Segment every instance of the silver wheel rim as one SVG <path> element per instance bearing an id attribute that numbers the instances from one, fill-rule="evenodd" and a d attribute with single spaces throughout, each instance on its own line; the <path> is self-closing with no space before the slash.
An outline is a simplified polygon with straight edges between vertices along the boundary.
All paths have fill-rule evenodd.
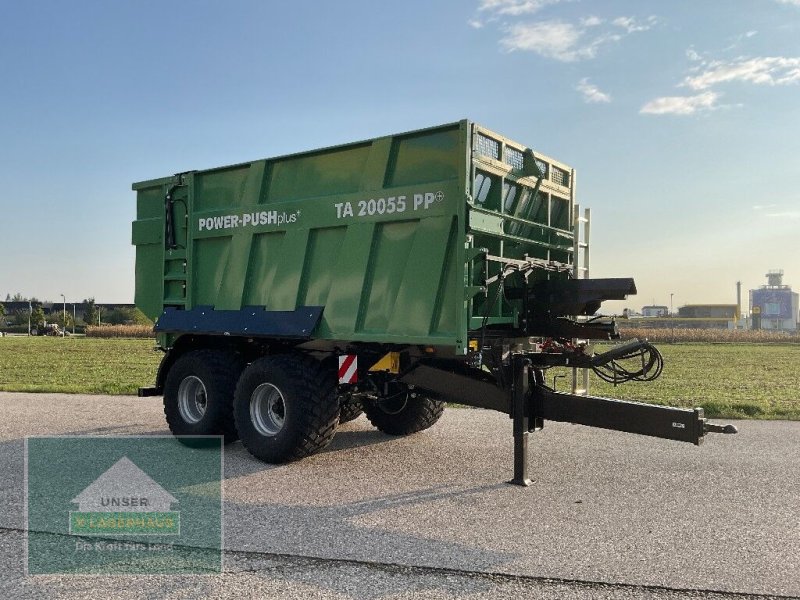
<path id="1" fill-rule="evenodd" d="M 201 379 L 195 376 L 188 376 L 181 381 L 178 391 L 178 404 L 180 415 L 187 423 L 194 424 L 200 421 L 205 414 L 207 405 L 207 396 L 205 386 Z"/>
<path id="2" fill-rule="evenodd" d="M 256 430 L 263 436 L 275 436 L 281 431 L 285 423 L 286 407 L 283 395 L 277 387 L 270 383 L 262 383 L 252 392 L 250 404 L 250 412 L 251 420 Z"/>

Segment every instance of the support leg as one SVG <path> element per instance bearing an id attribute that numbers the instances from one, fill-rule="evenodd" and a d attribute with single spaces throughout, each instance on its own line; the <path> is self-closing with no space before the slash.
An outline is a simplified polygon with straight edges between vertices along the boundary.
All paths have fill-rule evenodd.
<path id="1" fill-rule="evenodd" d="M 528 477 L 528 438 L 530 426 L 530 420 L 526 403 L 529 387 L 529 365 L 522 356 L 512 356 L 513 383 L 511 408 L 513 423 L 514 447 L 514 478 L 507 483 L 522 486 L 528 486 L 532 483 Z"/>
<path id="2" fill-rule="evenodd" d="M 528 486 L 532 483 L 528 476 L 528 440 L 529 432 L 526 430 L 520 433 L 514 432 L 514 478 L 507 483 L 522 486 Z M 515 422 L 515 431 L 517 427 Z"/>

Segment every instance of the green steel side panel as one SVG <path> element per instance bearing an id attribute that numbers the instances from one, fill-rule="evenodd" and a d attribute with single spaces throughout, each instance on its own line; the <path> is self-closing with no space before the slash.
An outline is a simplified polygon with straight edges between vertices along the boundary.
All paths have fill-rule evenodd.
<path id="1" fill-rule="evenodd" d="M 239 166 L 205 172 L 197 172 L 194 177 L 194 187 L 193 212 L 199 212 L 216 208 L 241 205 L 249 173 L 249 165 Z"/>
<path id="2" fill-rule="evenodd" d="M 155 218 L 139 219 L 133 223 L 132 234 L 133 245 L 140 246 L 159 244 L 163 246 L 164 224 L 163 220 L 160 216 Z"/>
<path id="3" fill-rule="evenodd" d="M 223 279 L 228 266 L 232 236 L 223 236 L 221 237 L 195 240 L 191 261 L 195 268 L 192 284 L 192 306 L 212 305 L 216 308 L 225 309 L 230 307 L 220 306 L 221 287 L 220 283 Z M 202 266 L 202 271 L 198 270 L 197 266 Z"/>
<path id="4" fill-rule="evenodd" d="M 188 310 L 205 304 L 224 311 L 253 305 L 271 311 L 288 311 L 304 305 L 325 307 L 314 337 L 325 340 L 407 344 L 451 345 L 460 353 L 466 346 L 469 320 L 489 314 L 493 323 L 511 322 L 518 309 L 502 299 L 487 309 L 487 298 L 497 298 L 494 289 L 477 294 L 483 275 L 475 249 L 484 248 L 494 255 L 521 258 L 525 255 L 570 259 L 572 197 L 570 189 L 572 172 L 557 162 L 548 163 L 547 186 L 533 199 L 532 154 L 523 147 L 498 136 L 488 146 L 478 137 L 494 135 L 467 121 L 294 155 L 201 171 L 134 184 L 138 209 L 131 236 L 136 247 L 136 303 L 150 318 L 157 318 L 166 305 Z M 165 194 L 173 188 L 177 248 L 164 250 Z M 485 195 L 479 189 L 486 180 Z"/>
<path id="5" fill-rule="evenodd" d="M 402 282 L 402 274 L 408 262 L 408 258 L 419 226 L 419 221 L 402 221 L 390 223 L 382 223 L 377 226 L 376 238 L 372 248 L 367 281 L 364 286 L 364 310 L 357 325 L 358 331 L 373 334 L 388 333 L 389 320 L 395 307 Z M 406 307 L 398 306 L 398 310 L 404 311 Z"/>
<path id="6" fill-rule="evenodd" d="M 282 252 L 272 287 L 265 306 L 266 310 L 293 310 L 297 308 L 297 300 L 308 248 L 309 229 L 287 230 L 282 248 Z"/>
<path id="7" fill-rule="evenodd" d="M 239 310 L 244 304 L 243 297 L 246 292 L 245 283 L 247 279 L 250 262 L 253 234 L 247 230 L 232 237 L 230 249 L 228 253 L 228 260 L 220 286 L 216 308 L 222 310 Z M 251 164 L 248 169 L 238 169 L 237 184 L 241 186 L 242 190 L 232 205 L 243 207 L 257 205 L 260 200 L 264 183 L 266 168 L 266 161 L 258 161 Z M 232 172 L 227 175 L 232 177 Z"/>
<path id="8" fill-rule="evenodd" d="M 445 260 L 448 256 L 452 216 L 442 216 L 422 220 L 415 229 L 414 237 L 396 294 L 394 309 L 390 314 L 387 331 L 392 334 L 424 337 L 433 335 L 432 324 L 437 306 L 437 295 L 441 293 L 440 284 L 446 265 Z M 448 311 L 459 310 L 458 305 L 446 306 Z"/>
<path id="9" fill-rule="evenodd" d="M 136 253 L 135 276 L 135 294 L 134 299 L 136 306 L 152 319 L 163 311 L 163 280 L 160 276 L 162 266 L 163 246 L 159 244 L 137 245 Z"/>
<path id="10" fill-rule="evenodd" d="M 243 306 L 266 306 L 270 292 L 274 286 L 275 275 L 282 256 L 282 247 L 286 231 L 276 231 L 257 234 L 253 234 L 250 256 L 247 262 L 247 277 L 244 287 Z"/>
<path id="11" fill-rule="evenodd" d="M 466 308 L 464 301 L 463 287 L 464 277 L 464 261 L 463 254 L 458 252 L 461 247 L 463 252 L 464 239 L 459 227 L 463 227 L 458 218 L 453 217 L 451 221 L 444 255 L 442 259 L 443 268 L 440 274 L 431 316 L 430 333 L 432 337 L 446 337 L 450 331 L 458 331 L 460 319 Z M 458 343 L 467 343 L 462 338 Z"/>
<path id="12" fill-rule="evenodd" d="M 136 248 L 135 281 L 135 304 L 148 316 L 159 315 L 163 308 L 163 286 L 164 220 L 162 185 L 153 185 L 137 190 L 137 219 L 132 226 L 132 241 Z"/>
<path id="13" fill-rule="evenodd" d="M 345 339 L 351 339 L 356 330 L 365 290 L 365 281 L 370 270 L 371 250 L 377 227 L 377 223 L 357 223 L 347 227 L 337 260 L 332 269 L 336 276 L 332 278 L 331 287 L 328 293 L 319 334 L 328 336 L 335 331 Z"/>
<path id="14" fill-rule="evenodd" d="M 274 163 L 270 181 L 269 202 L 274 203 L 305 198 L 329 196 L 356 192 L 360 189 L 360 184 L 370 152 L 371 144 L 343 149 L 332 153 L 323 153 L 297 157 L 279 161 Z"/>
<path id="15" fill-rule="evenodd" d="M 423 132 L 401 136 L 394 140 L 390 164 L 386 180 L 386 187 L 410 185 L 458 178 L 462 165 L 459 161 L 463 143 L 463 132 L 457 129 L 445 129 L 435 132 Z"/>
<path id="16" fill-rule="evenodd" d="M 330 289 L 335 276 L 333 269 L 337 262 L 346 232 L 346 227 L 321 228 L 310 232 L 304 266 L 301 271 L 302 274 L 296 304 L 300 306 L 325 306 Z"/>

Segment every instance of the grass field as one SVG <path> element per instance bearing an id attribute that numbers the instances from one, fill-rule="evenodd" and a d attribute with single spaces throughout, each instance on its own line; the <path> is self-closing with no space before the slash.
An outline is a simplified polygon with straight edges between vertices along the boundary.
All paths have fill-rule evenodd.
<path id="1" fill-rule="evenodd" d="M 106 339 L 75 337 L 23 337 L 0 337 L 0 390 L 11 391 L 122 394 L 135 394 L 138 387 L 153 385 L 158 365 L 163 353 L 154 350 L 155 341 L 146 339 Z"/>
<path id="2" fill-rule="evenodd" d="M 800 419 L 800 344 L 727 344 L 687 343 L 683 344 L 655 344 L 665 359 L 664 371 L 659 379 L 645 383 L 630 382 L 615 387 L 591 375 L 590 394 L 683 407 L 704 407 L 707 416 L 737 418 Z M 566 391 L 568 378 L 558 381 L 558 389 Z M 548 384 L 552 385 L 553 370 L 548 375 Z"/>
<path id="3" fill-rule="evenodd" d="M 626 383 L 615 388 L 592 376 L 591 394 L 686 407 L 703 406 L 710 417 L 800 419 L 800 344 L 713 344 L 693 343 L 689 344 L 662 344 L 658 346 L 666 360 L 662 377 L 652 383 Z M 0 390 L 45 392 L 135 394 L 138 387 L 152 385 L 162 353 L 153 350 L 155 341 L 144 339 L 50 338 L 0 337 Z M 559 379 L 557 389 L 564 390 L 568 387 L 567 380 Z M 556 369 L 547 372 L 548 383 L 552 385 Z"/>

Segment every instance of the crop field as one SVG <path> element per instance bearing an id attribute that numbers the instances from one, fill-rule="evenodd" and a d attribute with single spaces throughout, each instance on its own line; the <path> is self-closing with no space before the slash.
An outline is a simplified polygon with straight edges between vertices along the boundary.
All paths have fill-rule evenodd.
<path id="1" fill-rule="evenodd" d="M 657 345 L 665 358 L 664 372 L 657 381 L 649 383 L 626 383 L 615 387 L 591 376 L 590 393 L 597 395 L 686 407 L 702 406 L 708 416 L 735 418 L 800 419 L 800 344 L 730 344 L 688 343 Z M 154 341 L 146 339 L 54 338 L 0 337 L 0 390 L 8 391 L 123 394 L 135 394 L 138 387 L 152 385 L 162 353 L 154 350 Z M 548 384 L 553 385 L 553 377 L 568 371 L 552 369 L 546 373 Z M 556 379 L 556 388 L 563 391 L 568 388 L 568 379 Z"/>
<path id="2" fill-rule="evenodd" d="M 638 327 L 631 327 L 627 324 L 620 326 L 621 339 L 627 340 L 637 338 L 645 338 L 653 342 L 679 343 L 694 342 L 719 343 L 754 343 L 763 344 L 770 343 L 789 344 L 793 343 L 800 344 L 800 333 L 795 332 L 768 330 L 745 330 L 711 329 L 655 327 L 648 328 Z"/>
<path id="3" fill-rule="evenodd" d="M 107 338 L 140 338 L 155 339 L 155 335 L 152 324 L 148 325 L 115 325 L 87 326 L 85 330 L 86 337 Z"/>

